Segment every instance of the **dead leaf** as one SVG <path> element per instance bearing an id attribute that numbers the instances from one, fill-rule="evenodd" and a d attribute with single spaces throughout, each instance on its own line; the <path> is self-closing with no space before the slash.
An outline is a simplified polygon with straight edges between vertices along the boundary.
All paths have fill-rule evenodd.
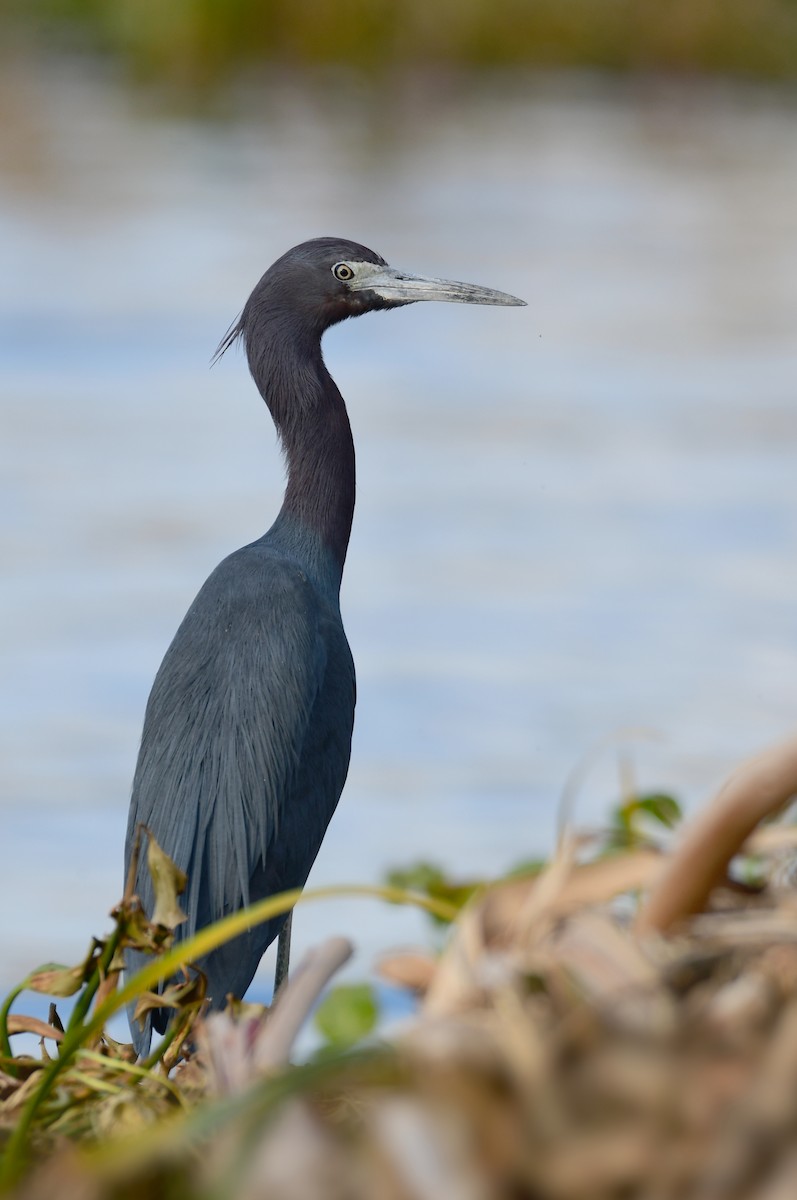
<path id="1" fill-rule="evenodd" d="M 399 952 L 380 959 L 376 966 L 377 974 L 383 979 L 392 984 L 415 992 L 422 995 L 428 990 L 437 968 L 437 960 L 428 954 L 408 952 Z"/>
<path id="2" fill-rule="evenodd" d="M 50 1039 L 56 1042 L 61 1042 L 64 1032 L 37 1018 L 11 1014 L 8 1019 L 8 1031 L 11 1035 L 25 1032 L 35 1034 L 42 1038 Z"/>
<path id="3" fill-rule="evenodd" d="M 161 993 L 149 991 L 142 993 L 138 996 L 134 1013 L 135 1020 L 140 1020 L 149 1011 L 161 1008 L 168 1008 L 176 1010 L 199 1004 L 204 1000 L 205 992 L 205 983 L 204 976 L 198 974 L 191 979 L 170 985 Z"/>
<path id="4" fill-rule="evenodd" d="M 60 964 L 47 964 L 30 976 L 26 983 L 26 987 L 37 992 L 64 998 L 75 994 L 89 978 L 95 969 L 104 944 L 94 939 L 86 959 L 79 965 L 71 968 Z"/>
<path id="5" fill-rule="evenodd" d="M 187 881 L 187 877 L 162 850 L 148 829 L 147 860 L 155 895 L 155 907 L 150 919 L 152 924 L 159 925 L 172 930 L 187 919 L 176 898 L 184 891 Z"/>

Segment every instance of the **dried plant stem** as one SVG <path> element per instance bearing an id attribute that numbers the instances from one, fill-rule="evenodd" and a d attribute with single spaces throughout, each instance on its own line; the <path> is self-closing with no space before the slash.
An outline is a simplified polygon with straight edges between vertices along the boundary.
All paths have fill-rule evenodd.
<path id="1" fill-rule="evenodd" d="M 797 736 L 767 749 L 739 766 L 721 788 L 712 803 L 689 823 L 679 845 L 668 861 L 637 918 L 635 927 L 638 934 L 664 933 L 681 919 L 702 909 L 711 891 L 726 870 L 728 864 L 758 824 L 784 807 L 797 792 Z"/>
<path id="2" fill-rule="evenodd" d="M 258 1044 L 257 1055 L 258 1066 L 264 1069 L 273 1069 L 287 1064 L 292 1046 L 299 1031 L 324 987 L 352 955 L 354 947 L 347 938 L 333 937 L 308 952 L 293 975 L 284 984 L 270 1013 L 265 1031 Z"/>

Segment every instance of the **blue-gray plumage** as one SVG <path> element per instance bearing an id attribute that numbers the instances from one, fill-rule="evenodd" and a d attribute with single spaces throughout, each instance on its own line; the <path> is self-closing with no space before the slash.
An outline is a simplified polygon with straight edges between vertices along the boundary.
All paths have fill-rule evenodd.
<path id="1" fill-rule="evenodd" d="M 126 847 L 128 867 L 138 824 L 146 824 L 163 849 L 189 877 L 183 905 L 189 919 L 176 932 L 181 938 L 229 913 L 266 896 L 304 885 L 340 796 L 348 769 L 355 702 L 355 670 L 340 616 L 339 592 L 354 511 L 355 485 L 354 447 L 344 402 L 322 359 L 321 336 L 328 327 L 350 316 L 432 299 L 483 304 L 522 304 L 514 298 L 486 288 L 398 273 L 366 247 L 340 239 L 320 238 L 291 249 L 264 274 L 216 354 L 242 338 L 253 377 L 274 418 L 288 464 L 284 502 L 274 525 L 262 538 L 230 555 L 215 569 L 192 604 L 162 662 L 149 697 L 132 793 Z M 222 1007 L 228 994 L 244 995 L 262 955 L 286 922 L 281 917 L 260 925 L 202 960 L 212 1007 Z M 170 1016 L 164 1008 L 130 1027 L 139 1054 L 149 1047 L 152 1027 L 163 1032 Z M 152 911 L 152 887 L 143 857 L 135 885 L 146 911 Z M 131 951 L 127 969 L 139 967 L 142 957 Z"/>

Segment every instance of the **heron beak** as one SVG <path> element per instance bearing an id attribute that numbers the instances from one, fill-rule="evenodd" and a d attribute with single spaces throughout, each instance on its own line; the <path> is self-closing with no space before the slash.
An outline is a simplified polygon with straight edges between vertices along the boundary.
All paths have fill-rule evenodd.
<path id="1" fill-rule="evenodd" d="M 402 304 L 424 301 L 438 301 L 484 305 L 525 306 L 525 301 L 503 292 L 473 284 L 416 275 L 398 271 L 393 268 L 375 266 L 371 271 L 359 273 L 349 286 L 351 291 L 370 291 L 385 301 Z"/>

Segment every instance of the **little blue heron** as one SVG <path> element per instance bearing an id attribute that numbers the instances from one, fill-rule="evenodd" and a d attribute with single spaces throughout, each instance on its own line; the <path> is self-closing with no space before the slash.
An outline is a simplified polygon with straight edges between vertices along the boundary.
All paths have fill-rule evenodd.
<path id="1" fill-rule="evenodd" d="M 132 792 L 126 844 L 127 869 L 141 822 L 188 877 L 184 906 L 188 919 L 177 931 L 183 937 L 263 897 L 304 886 L 341 793 L 348 770 L 355 703 L 355 670 L 340 615 L 339 593 L 355 503 L 355 455 L 346 406 L 322 359 L 321 338 L 326 329 L 345 318 L 428 300 L 515 306 L 525 302 L 492 289 L 399 272 L 362 244 L 321 237 L 291 248 L 264 274 L 219 347 L 216 358 L 241 337 L 254 380 L 274 419 L 287 462 L 287 483 L 282 507 L 272 527 L 261 538 L 230 555 L 214 570 L 194 600 L 167 651 L 149 696 Z M 286 930 L 286 917 L 278 917 L 249 930 L 202 960 L 212 1007 L 222 1007 L 228 994 L 243 996 L 268 945 Z M 147 1053 L 152 1027 L 163 1033 L 170 1013 L 160 1008 L 130 1027 L 138 1053 Z M 138 868 L 135 890 L 150 913 L 154 891 L 144 862 Z M 280 937 L 281 970 L 287 970 L 287 938 Z M 141 965 L 141 954 L 129 952 L 128 970 Z"/>

